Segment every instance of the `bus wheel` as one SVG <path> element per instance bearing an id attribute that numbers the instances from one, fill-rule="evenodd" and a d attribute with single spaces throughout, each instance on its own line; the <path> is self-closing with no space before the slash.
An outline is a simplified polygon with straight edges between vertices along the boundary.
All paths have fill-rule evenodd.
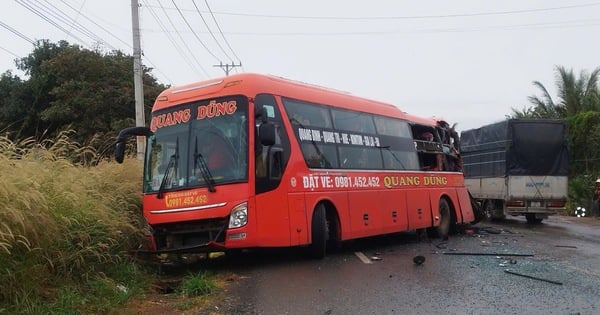
<path id="1" fill-rule="evenodd" d="M 311 257 L 320 259 L 326 256 L 326 252 L 327 236 L 328 232 L 327 229 L 326 210 L 323 204 L 319 204 L 315 209 L 313 215 L 311 227 L 311 235 L 312 241 L 309 250 Z"/>
<path id="2" fill-rule="evenodd" d="M 447 200 L 442 198 L 439 203 L 439 207 L 440 223 L 437 227 L 432 227 L 427 229 L 429 236 L 434 237 L 439 237 L 443 239 L 447 239 L 450 231 L 451 225 L 451 210 Z"/>

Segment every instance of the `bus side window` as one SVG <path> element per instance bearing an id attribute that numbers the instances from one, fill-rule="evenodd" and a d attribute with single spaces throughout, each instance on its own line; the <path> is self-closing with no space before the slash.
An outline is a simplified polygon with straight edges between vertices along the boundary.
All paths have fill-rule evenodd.
<path id="1" fill-rule="evenodd" d="M 278 148 L 273 148 L 270 152 L 271 157 L 269 160 L 270 163 L 269 168 L 269 178 L 275 180 L 281 179 L 281 178 L 283 171 L 283 161 L 282 152 L 283 150 L 281 148 L 277 147 Z"/>

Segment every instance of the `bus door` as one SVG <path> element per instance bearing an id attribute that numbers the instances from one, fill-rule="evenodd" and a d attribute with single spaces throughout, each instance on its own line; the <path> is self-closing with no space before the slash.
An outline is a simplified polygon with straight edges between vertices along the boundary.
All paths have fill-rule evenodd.
<path id="1" fill-rule="evenodd" d="M 290 213 L 294 214 L 303 204 L 303 196 L 295 196 L 288 201 L 287 186 L 282 185 L 282 179 L 288 165 L 290 154 L 290 144 L 275 97 L 269 94 L 258 94 L 254 100 L 255 117 L 254 140 L 254 159 L 256 214 L 256 231 L 260 238 L 259 243 L 268 246 L 289 246 L 291 242 L 290 225 Z M 274 128 L 274 143 L 261 143 L 260 129 L 262 124 L 272 124 Z"/>

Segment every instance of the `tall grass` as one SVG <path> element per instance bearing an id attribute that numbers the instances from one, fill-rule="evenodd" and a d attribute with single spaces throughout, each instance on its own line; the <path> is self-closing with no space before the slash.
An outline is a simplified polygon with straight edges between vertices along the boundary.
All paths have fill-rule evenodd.
<path id="1" fill-rule="evenodd" d="M 130 291 L 120 288 L 136 281 L 134 265 L 128 261 L 127 251 L 141 242 L 143 225 L 140 218 L 141 162 L 130 158 L 122 164 L 99 160 L 95 152 L 70 141 L 67 132 L 54 139 L 41 142 L 30 139 L 14 142 L 5 137 L 0 137 L 0 281 L 0 312 L 7 311 L 11 313 L 84 313 L 97 310 L 85 301 L 97 295 L 98 291 L 114 286 L 117 304 L 122 300 L 119 296 Z M 69 299 L 79 296 L 79 305 Z"/>

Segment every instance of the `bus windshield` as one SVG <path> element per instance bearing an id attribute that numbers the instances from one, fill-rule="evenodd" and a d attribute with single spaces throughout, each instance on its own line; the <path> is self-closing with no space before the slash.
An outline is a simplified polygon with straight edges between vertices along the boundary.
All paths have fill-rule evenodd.
<path id="1" fill-rule="evenodd" d="M 185 104 L 152 114 L 151 130 L 155 133 L 148 138 L 145 160 L 144 192 L 149 193 L 166 191 L 197 187 L 209 187 L 209 191 L 214 191 L 213 186 L 228 183 L 247 181 L 248 171 L 248 99 L 241 96 L 231 96 Z"/>

